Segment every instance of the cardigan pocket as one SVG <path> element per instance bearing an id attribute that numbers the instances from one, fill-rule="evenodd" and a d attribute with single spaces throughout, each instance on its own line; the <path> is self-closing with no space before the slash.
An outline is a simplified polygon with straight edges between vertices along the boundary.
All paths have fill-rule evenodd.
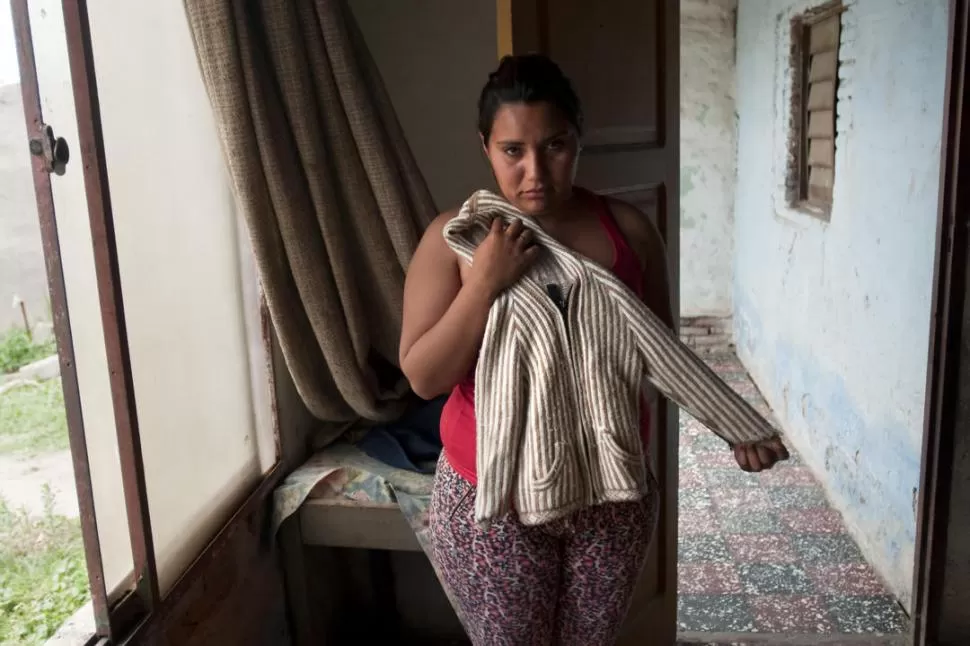
<path id="1" fill-rule="evenodd" d="M 642 453 L 632 452 L 622 446 L 614 432 L 607 428 L 601 427 L 599 431 L 600 442 L 610 455 L 621 461 L 638 464 L 642 463 L 644 458 Z"/>
<path id="2" fill-rule="evenodd" d="M 554 485 L 557 481 L 562 470 L 565 459 L 565 446 L 563 442 L 555 442 L 553 446 L 553 462 L 547 472 L 539 476 L 537 468 L 537 476 L 533 481 L 534 488 L 540 491 L 545 491 Z"/>

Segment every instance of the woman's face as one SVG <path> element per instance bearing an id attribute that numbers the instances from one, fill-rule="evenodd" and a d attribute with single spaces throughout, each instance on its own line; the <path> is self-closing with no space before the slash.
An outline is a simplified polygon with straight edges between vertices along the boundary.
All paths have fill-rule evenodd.
<path id="1" fill-rule="evenodd" d="M 485 145 L 485 150 L 500 190 L 506 199 L 524 213 L 535 216 L 554 211 L 571 197 L 579 151 L 579 142 L 575 129 L 551 103 L 504 103 L 496 113 L 489 141 Z"/>

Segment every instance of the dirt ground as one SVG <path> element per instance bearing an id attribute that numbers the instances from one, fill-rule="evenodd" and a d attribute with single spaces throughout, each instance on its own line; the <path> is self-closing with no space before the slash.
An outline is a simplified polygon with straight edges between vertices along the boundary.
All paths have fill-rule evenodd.
<path id="1" fill-rule="evenodd" d="M 13 508 L 25 507 L 32 515 L 44 514 L 44 498 L 45 484 L 50 489 L 54 502 L 53 513 L 73 518 L 78 516 L 78 508 L 74 485 L 71 457 L 68 449 L 34 456 L 0 455 L 0 495 Z"/>

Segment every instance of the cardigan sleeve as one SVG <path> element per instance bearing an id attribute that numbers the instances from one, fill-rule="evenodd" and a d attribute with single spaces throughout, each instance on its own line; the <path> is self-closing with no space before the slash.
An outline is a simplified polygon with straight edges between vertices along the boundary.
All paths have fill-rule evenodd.
<path id="1" fill-rule="evenodd" d="M 640 302 L 630 298 L 621 298 L 619 304 L 630 326 L 635 342 L 644 361 L 647 379 L 662 393 L 731 445 L 752 443 L 778 436 L 778 431 L 748 403 L 721 379 L 652 312 Z"/>
<path id="2" fill-rule="evenodd" d="M 510 299 L 507 292 L 497 300 L 490 311 L 481 351 L 476 369 L 476 467 L 478 484 L 476 493 L 475 516 L 477 522 L 483 524 L 509 511 L 521 452 L 526 414 L 526 391 L 517 325 L 510 306 Z"/>

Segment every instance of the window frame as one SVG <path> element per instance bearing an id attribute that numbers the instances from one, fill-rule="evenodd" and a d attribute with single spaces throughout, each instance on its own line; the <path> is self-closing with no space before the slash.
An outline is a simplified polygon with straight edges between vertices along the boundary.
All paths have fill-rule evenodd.
<path id="1" fill-rule="evenodd" d="M 62 8 L 79 138 L 72 167 L 83 172 L 111 392 L 133 564 L 133 570 L 116 591 L 106 589 L 72 337 L 51 180 L 51 153 L 43 112 L 27 0 L 12 0 L 11 8 L 36 197 L 64 394 L 69 440 L 74 472 L 95 630 L 84 642 L 87 646 L 133 641 L 164 624 L 183 597 L 192 593 L 195 583 L 208 577 L 213 564 L 240 531 L 265 509 L 283 473 L 272 332 L 267 304 L 261 293 L 246 302 L 258 312 L 247 312 L 248 336 L 259 335 L 261 343 L 251 342 L 250 352 L 264 355 L 250 367 L 255 406 L 269 409 L 255 411 L 258 424 L 271 425 L 276 454 L 255 484 L 165 595 L 160 592 L 153 540 L 125 320 L 90 29 L 87 0 L 64 0 Z M 244 271 L 243 289 L 251 295 L 259 290 Z M 267 390 L 255 388 L 260 382 Z"/>
<path id="2" fill-rule="evenodd" d="M 810 196 L 809 183 L 811 168 L 809 157 L 809 103 L 811 87 L 811 32 L 814 27 L 830 19 L 836 19 L 838 23 L 835 52 L 836 58 L 832 95 L 833 108 L 832 141 L 833 156 L 832 163 L 833 189 L 835 184 L 837 139 L 838 101 L 841 37 L 841 15 L 846 9 L 841 0 L 833 0 L 807 10 L 791 20 L 791 41 L 790 64 L 792 85 L 790 111 L 789 160 L 786 179 L 786 196 L 789 207 L 827 222 L 830 220 L 834 197 L 826 200 Z"/>

